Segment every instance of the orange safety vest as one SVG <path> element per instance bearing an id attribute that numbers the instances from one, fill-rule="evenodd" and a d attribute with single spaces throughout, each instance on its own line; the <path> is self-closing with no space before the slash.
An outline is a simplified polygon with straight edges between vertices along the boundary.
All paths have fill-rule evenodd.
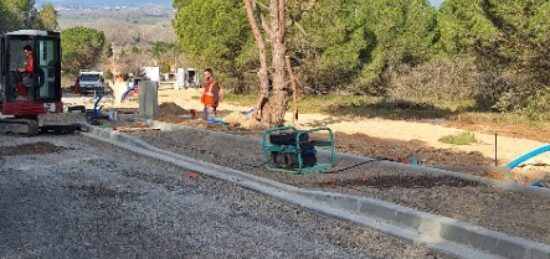
<path id="1" fill-rule="evenodd" d="M 34 70 L 34 60 L 32 56 L 29 56 L 26 60 L 25 72 L 30 73 L 28 74 L 33 74 Z"/>
<path id="2" fill-rule="evenodd" d="M 201 103 L 202 103 L 207 106 L 216 108 L 219 104 L 219 93 L 222 87 L 222 85 L 217 81 L 213 79 L 210 80 L 204 84 L 204 92 L 201 98 Z"/>

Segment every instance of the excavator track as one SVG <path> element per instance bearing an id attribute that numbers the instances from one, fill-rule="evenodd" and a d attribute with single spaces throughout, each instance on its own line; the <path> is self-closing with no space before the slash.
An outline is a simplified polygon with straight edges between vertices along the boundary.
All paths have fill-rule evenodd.
<path id="1" fill-rule="evenodd" d="M 0 134 L 22 134 L 28 136 L 36 136 L 39 132 L 39 128 L 37 120 L 31 119 L 18 118 L 16 119 L 0 119 Z"/>

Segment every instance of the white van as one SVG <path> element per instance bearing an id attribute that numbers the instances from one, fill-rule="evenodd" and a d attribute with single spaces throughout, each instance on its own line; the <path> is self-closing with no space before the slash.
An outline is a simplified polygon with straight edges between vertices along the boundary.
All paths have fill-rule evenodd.
<path id="1" fill-rule="evenodd" d="M 80 72 L 79 74 L 78 81 L 80 88 L 81 94 L 96 93 L 102 95 L 104 92 L 105 88 L 104 83 L 103 72 L 91 71 L 87 72 Z"/>

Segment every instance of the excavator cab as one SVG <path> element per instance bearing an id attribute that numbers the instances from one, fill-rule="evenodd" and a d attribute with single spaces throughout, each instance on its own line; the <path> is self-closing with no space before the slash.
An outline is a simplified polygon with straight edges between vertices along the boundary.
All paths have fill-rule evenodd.
<path id="1" fill-rule="evenodd" d="M 61 101 L 61 64 L 60 41 L 60 34 L 56 32 L 52 32 L 33 30 L 22 30 L 4 34 L 1 39 L 1 89 L 3 97 L 1 113 L 4 115 L 12 115 L 20 117 L 31 117 L 50 112 L 62 112 L 63 109 Z"/>
<path id="2" fill-rule="evenodd" d="M 36 30 L 22 30 L 3 34 L 0 39 L 0 133 L 21 133 L 29 135 L 37 135 L 40 129 L 45 129 L 49 126 L 65 126 L 66 119 L 62 118 L 60 123 L 51 125 L 44 124 L 45 118 L 52 117 L 59 117 L 63 112 L 63 105 L 61 101 L 61 60 L 60 33 Z"/>

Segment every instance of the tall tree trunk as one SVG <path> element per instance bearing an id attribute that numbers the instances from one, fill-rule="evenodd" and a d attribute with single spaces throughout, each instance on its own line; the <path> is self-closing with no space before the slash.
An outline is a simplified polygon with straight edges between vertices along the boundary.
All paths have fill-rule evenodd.
<path id="1" fill-rule="evenodd" d="M 273 96 L 271 100 L 270 120 L 270 124 L 278 126 L 284 124 L 284 118 L 287 106 L 287 95 L 285 77 L 285 56 L 286 52 L 285 39 L 286 30 L 285 19 L 285 14 L 286 0 L 271 0 L 269 8 L 270 9 L 271 27 L 270 36 L 273 47 L 272 51 L 273 83 Z"/>
<path id="2" fill-rule="evenodd" d="M 266 46 L 255 15 L 256 4 L 255 0 L 243 0 L 247 15 L 248 21 L 255 39 L 259 55 L 260 67 L 259 73 L 260 85 L 260 95 L 256 104 L 256 117 L 259 121 L 262 117 L 263 109 L 269 97 L 269 88 L 268 69 L 266 49 Z"/>
<path id="3" fill-rule="evenodd" d="M 285 56 L 285 60 L 288 74 L 290 79 L 290 83 L 292 87 L 292 121 L 293 125 L 295 124 L 298 119 L 298 115 L 297 98 L 298 95 L 296 81 L 291 65 L 290 58 L 289 56 Z"/>

